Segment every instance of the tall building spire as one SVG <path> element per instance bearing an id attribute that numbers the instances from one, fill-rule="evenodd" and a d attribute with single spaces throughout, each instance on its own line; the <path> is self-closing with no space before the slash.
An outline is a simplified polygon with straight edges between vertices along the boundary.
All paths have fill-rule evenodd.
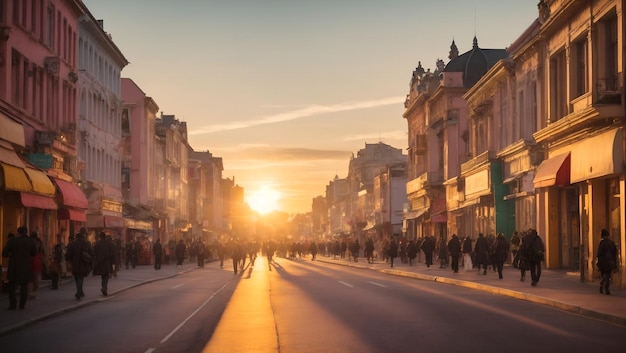
<path id="1" fill-rule="evenodd" d="M 450 47 L 449 58 L 451 60 L 457 57 L 458 57 L 459 53 L 458 49 L 455 43 L 454 38 Z"/>

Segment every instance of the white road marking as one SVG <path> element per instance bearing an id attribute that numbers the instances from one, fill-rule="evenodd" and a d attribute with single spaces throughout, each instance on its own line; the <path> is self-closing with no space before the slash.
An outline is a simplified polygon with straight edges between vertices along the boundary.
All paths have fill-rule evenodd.
<path id="1" fill-rule="evenodd" d="M 155 348 L 150 348 L 143 353 L 151 353 L 155 351 Z"/>
<path id="2" fill-rule="evenodd" d="M 160 342 L 162 344 L 166 342 L 172 336 L 181 328 L 196 314 L 211 300 L 222 290 L 226 287 L 227 284 L 223 286 L 215 292 L 205 301 L 192 313 L 184 320 L 173 330 Z"/>
<path id="3" fill-rule="evenodd" d="M 175 289 L 180 287 L 184 285 L 184 283 L 182 283 L 180 284 L 175 286 L 170 289 Z"/>
<path id="4" fill-rule="evenodd" d="M 353 288 L 354 288 L 354 286 L 350 284 L 343 281 L 340 281 L 338 282 L 348 287 Z"/>
<path id="5" fill-rule="evenodd" d="M 370 281 L 368 282 L 370 283 L 377 286 L 386 288 L 387 286 L 382 284 Z"/>

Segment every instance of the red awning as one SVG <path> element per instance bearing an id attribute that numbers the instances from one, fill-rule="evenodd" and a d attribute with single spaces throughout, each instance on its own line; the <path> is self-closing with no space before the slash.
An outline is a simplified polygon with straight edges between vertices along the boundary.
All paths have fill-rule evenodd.
<path id="1" fill-rule="evenodd" d="M 86 212 L 83 210 L 74 209 L 68 208 L 63 208 L 58 210 L 58 219 L 75 221 L 86 222 L 87 218 L 86 217 Z"/>
<path id="2" fill-rule="evenodd" d="M 533 181 L 535 188 L 552 186 L 569 185 L 570 183 L 571 158 L 569 152 L 567 152 L 545 160 L 537 167 Z"/>
<path id="3" fill-rule="evenodd" d="M 41 195 L 38 195 L 22 192 L 20 194 L 22 205 L 25 207 L 35 208 L 42 209 L 55 210 L 57 209 L 57 205 L 53 198 Z"/>
<path id="4" fill-rule="evenodd" d="M 84 194 L 81 189 L 77 186 L 73 184 L 63 180 L 57 178 L 53 178 L 53 179 L 59 190 L 62 196 L 63 201 L 63 205 L 66 206 L 82 209 L 88 209 L 88 202 Z"/>
<path id="5" fill-rule="evenodd" d="M 104 223 L 106 228 L 124 228 L 125 225 L 124 218 L 116 216 L 111 216 L 105 215 L 104 218 Z"/>

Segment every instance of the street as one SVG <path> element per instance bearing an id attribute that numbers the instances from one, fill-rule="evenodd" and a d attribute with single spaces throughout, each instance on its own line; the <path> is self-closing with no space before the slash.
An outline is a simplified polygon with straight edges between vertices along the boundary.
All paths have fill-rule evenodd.
<path id="1" fill-rule="evenodd" d="M 258 257 L 254 267 L 248 267 L 237 277 L 228 266 L 221 270 L 216 263 L 178 276 L 147 284 L 110 297 L 95 304 L 54 317 L 0 338 L 2 352 L 274 352 L 286 353 L 297 352 L 503 352 L 553 352 L 557 351 L 584 352 L 603 350 L 621 351 L 626 328 L 521 300 L 457 286 L 394 276 L 376 271 L 335 265 L 307 259 L 291 260 L 277 258 L 269 270 L 265 257 Z"/>

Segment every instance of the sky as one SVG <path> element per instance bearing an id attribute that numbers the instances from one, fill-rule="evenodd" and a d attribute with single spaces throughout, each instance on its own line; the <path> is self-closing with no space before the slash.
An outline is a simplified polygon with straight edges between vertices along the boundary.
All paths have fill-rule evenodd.
<path id="1" fill-rule="evenodd" d="M 232 179 L 243 188 L 245 201 L 266 211 L 276 209 L 293 214 L 310 212 L 313 198 L 325 195 L 326 186 L 336 177 L 347 178 L 349 159 L 368 144 L 384 143 L 407 152 L 407 121 L 402 116 L 412 73 L 420 61 L 424 68 L 434 70 L 437 58 L 446 62 L 453 39 L 461 54 L 471 50 L 473 37 L 477 37 L 479 47 L 486 49 L 506 48 L 518 38 L 537 16 L 537 0 L 174 0 L 83 0 L 94 18 L 104 20 L 104 28 L 130 63 L 122 71 L 122 77 L 130 78 L 159 105 L 160 111 L 187 123 L 190 145 L 196 151 L 207 151 L 223 159 L 223 177 Z"/>

